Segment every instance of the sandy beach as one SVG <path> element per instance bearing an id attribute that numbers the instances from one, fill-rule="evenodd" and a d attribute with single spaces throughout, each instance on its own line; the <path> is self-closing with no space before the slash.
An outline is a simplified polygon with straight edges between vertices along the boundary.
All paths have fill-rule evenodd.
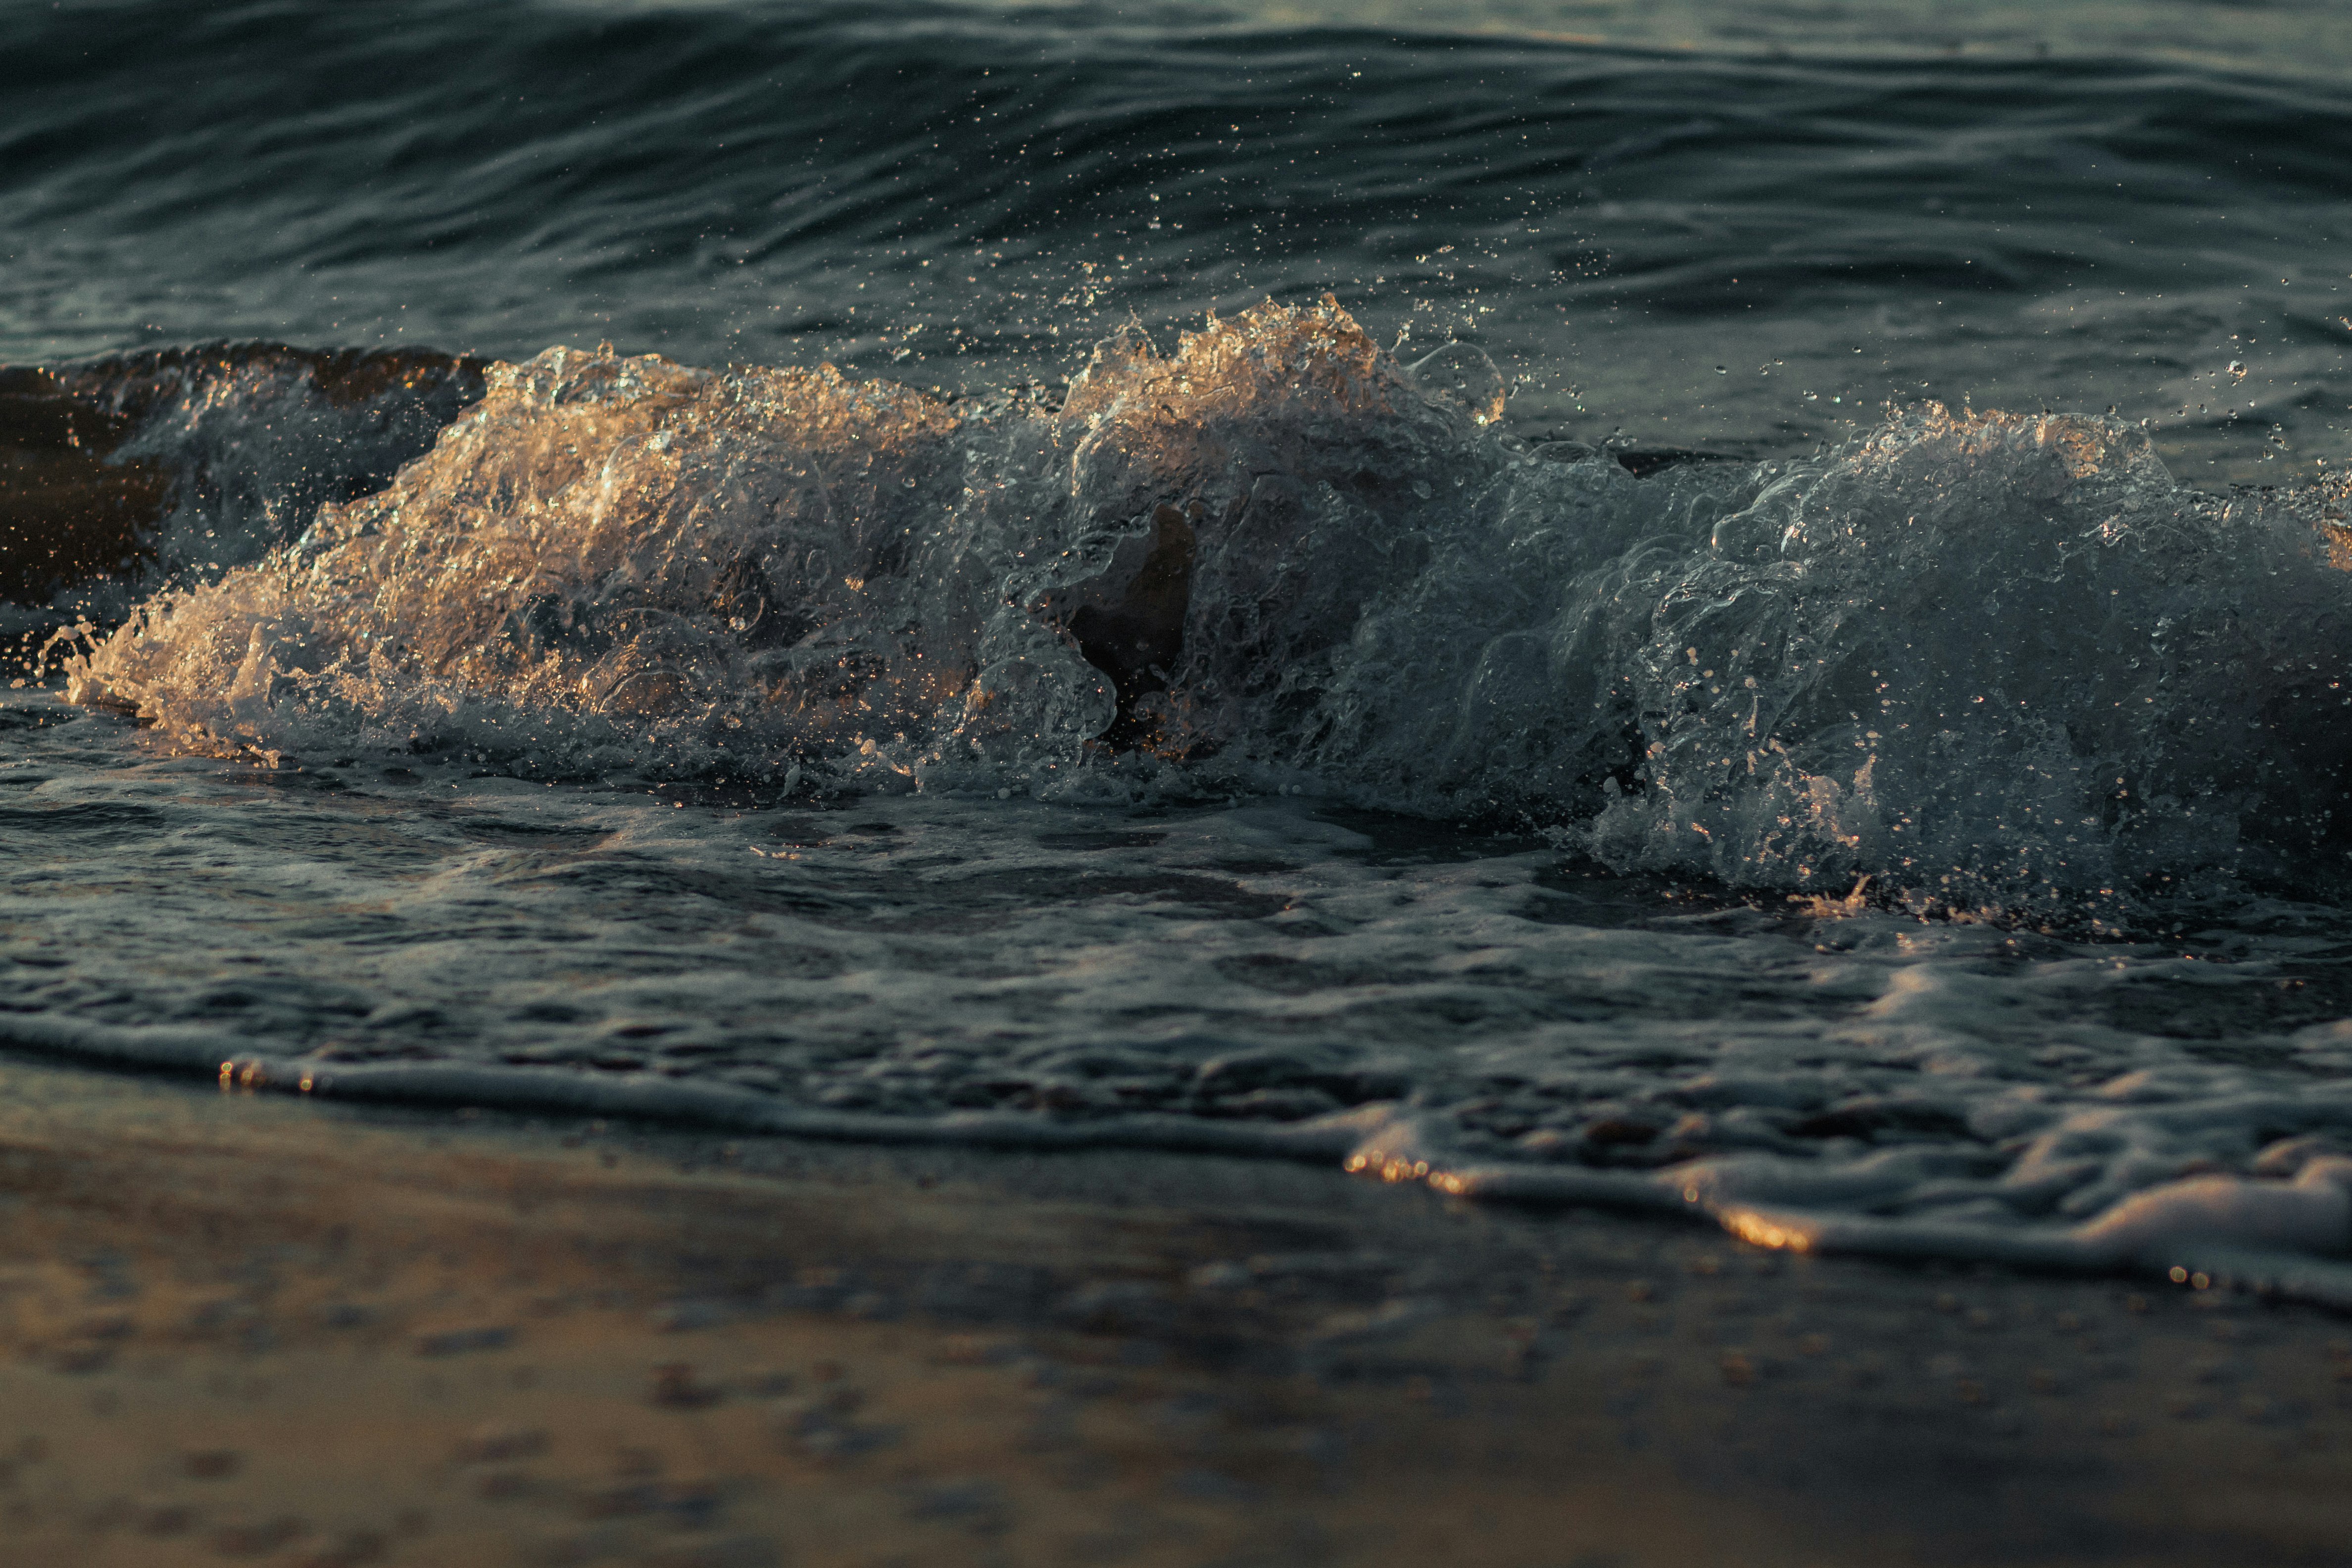
<path id="1" fill-rule="evenodd" d="M 1712 1231 L 1602 1215 L 1483 1210 L 1303 1165 L 1121 1154 L 1018 1156 L 715 1138 L 640 1126 L 368 1110 L 65 1069 L 15 1058 L 0 1073 L 0 1563 L 425 1564 L 1446 1563 L 1591 1568 L 1662 1564 L 2316 1563 L 2341 1560 L 2342 1467 L 2352 1447 L 2352 1343 L 2326 1313 L 2217 1291 L 1761 1255 Z"/>

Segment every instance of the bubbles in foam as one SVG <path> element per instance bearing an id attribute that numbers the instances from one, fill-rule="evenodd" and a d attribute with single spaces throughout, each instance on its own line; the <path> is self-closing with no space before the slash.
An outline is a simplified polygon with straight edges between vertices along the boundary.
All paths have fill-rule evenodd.
<path id="1" fill-rule="evenodd" d="M 2006 900 L 2106 900 L 2197 868 L 2277 862 L 2336 842 L 2347 757 L 2341 718 L 2352 700 L 2344 638 L 2348 601 L 2334 494 L 2205 496 L 2174 486 L 2140 433 L 2108 419 L 1954 414 L 1931 405 L 1824 458 L 1769 478 L 1749 503 L 1714 520 L 1703 548 L 1649 578 L 1650 637 L 1628 661 L 1647 740 L 1643 792 L 1613 800 L 1595 826 L 1596 841 L 1616 864 L 1705 869 L 1733 882 L 1845 888 L 1869 876 L 1918 901 L 1958 903 L 1996 889 Z"/>
<path id="2" fill-rule="evenodd" d="M 70 668 L 76 700 L 129 702 L 184 744 L 223 749 L 460 748 L 525 773 L 627 767 L 771 773 L 860 787 L 1006 790 L 1087 799 L 1286 783 L 1429 815 L 1518 815 L 1547 822 L 1609 863 L 1842 898 L 1860 887 L 1918 908 L 2025 907 L 2111 921 L 2139 894 L 2227 869 L 2293 870 L 2336 846 L 2352 678 L 2340 653 L 2352 593 L 2337 488 L 2212 497 L 2175 486 L 2139 433 L 2108 419 L 1912 410 L 1847 447 L 1797 464 L 1687 466 L 1640 481 L 1600 453 L 1526 447 L 1496 422 L 1503 385 L 1475 349 L 1454 344 L 1404 370 L 1330 301 L 1212 321 L 1164 355 L 1135 330 L 1106 341 L 1064 394 L 1029 387 L 958 402 L 824 370 L 709 370 L 562 348 L 492 372 L 488 395 L 380 494 L 323 509 L 300 542 L 210 586 L 163 594 Z"/>

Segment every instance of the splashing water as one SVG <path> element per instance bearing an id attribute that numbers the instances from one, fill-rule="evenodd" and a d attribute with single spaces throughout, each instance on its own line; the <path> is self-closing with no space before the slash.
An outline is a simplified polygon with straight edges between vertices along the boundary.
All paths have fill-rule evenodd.
<path id="1" fill-rule="evenodd" d="M 2336 814 L 2352 741 L 2332 719 L 2351 703 L 2340 488 L 2211 497 L 2173 485 L 2140 433 L 2105 418 L 1910 410 L 1842 448 L 1800 463 L 1690 466 L 1643 481 L 1600 455 L 1556 463 L 1496 426 L 1465 346 L 1404 371 L 1332 303 L 1212 322 L 1163 356 L 1137 331 L 1106 341 L 1063 395 L 1030 386 L 956 403 L 826 370 L 709 370 L 562 348 L 490 373 L 488 395 L 380 494 L 322 508 L 300 541 L 208 585 L 168 592 L 68 664 L 72 700 L 129 706 L 187 746 L 266 752 L 455 752 L 521 773 L 729 772 L 866 789 L 1011 790 L 1067 801 L 1188 797 L 1231 787 L 1297 788 L 1396 810 L 1542 822 L 1615 868 L 1706 873 L 1734 886 L 1876 892 L 1920 909 L 1998 905 L 2102 921 L 2210 874 L 2307 875 L 2343 843 Z"/>
<path id="2" fill-rule="evenodd" d="M 769 1132 L 1299 1152 L 1462 1193 L 1703 1212 L 1759 1243 L 2236 1272 L 2234 1247 L 2340 1301 L 2352 1139 L 2352 928 L 2343 861 L 2344 485 L 2222 489 L 2333 460 L 2345 305 L 2316 258 L 2342 233 L 2352 111 L 2334 82 L 2117 57 L 2166 29 L 2079 31 L 2100 58 L 1827 58 L 1820 16 L 1782 18 L 1804 58 L 1576 47 L 1550 41 L 883 6 L 439 7 L 389 33 L 356 12 L 278 6 L 185 27 L 150 4 L 28 14 L 13 65 L 10 265 L 1 297 L 0 634 L 30 654 L 64 626 L 76 710 L 37 686 L 3 691 L 0 1041 L 343 1096 L 670 1115 Z M 397 351 L 157 347 L 226 335 L 476 346 L 512 364 Z M 1990 407 L 2124 406 L 2131 416 L 2011 416 L 1876 400 L 1967 389 Z M 684 363 L 556 349 L 606 335 Z"/>
<path id="3" fill-rule="evenodd" d="M 0 636 L 33 647 L 62 623 L 121 621 L 137 603 L 170 582 L 205 582 L 294 538 L 321 507 L 378 489 L 483 390 L 482 363 L 420 349 L 323 352 L 262 343 L 226 343 L 107 356 L 60 369 L 0 366 Z"/>

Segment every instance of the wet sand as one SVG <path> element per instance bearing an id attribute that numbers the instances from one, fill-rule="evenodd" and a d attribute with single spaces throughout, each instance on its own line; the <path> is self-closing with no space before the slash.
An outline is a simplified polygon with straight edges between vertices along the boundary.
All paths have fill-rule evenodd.
<path id="1" fill-rule="evenodd" d="M 0 1060 L 0 1564 L 1475 1564 L 1517 1568 L 1748 1564 L 2314 1563 L 2340 1561 L 2352 1510 L 2352 1327 L 2318 1310 L 2212 1290 L 1763 1255 L 1709 1230 L 1598 1214 L 1483 1210 L 1309 1166 L 1125 1154 L 1013 1155 L 735 1140 L 638 1126 L 346 1108 L 73 1070 Z"/>

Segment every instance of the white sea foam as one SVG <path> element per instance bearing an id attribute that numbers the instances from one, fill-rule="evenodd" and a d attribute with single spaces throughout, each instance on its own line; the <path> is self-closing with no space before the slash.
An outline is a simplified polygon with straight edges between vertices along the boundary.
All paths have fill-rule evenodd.
<path id="1" fill-rule="evenodd" d="M 954 402 L 823 372 L 713 371 L 562 349 L 494 373 L 489 395 L 382 494 L 324 510 L 301 542 L 211 585 L 167 593 L 70 666 L 74 700 L 131 707 L 187 751 L 411 763 L 482 812 L 501 773 L 531 820 L 465 829 L 526 848 L 452 850 L 430 811 L 414 820 L 443 868 L 389 895 L 401 956 L 357 959 L 341 936 L 242 1035 L 258 1079 L 338 1092 L 541 1099 L 845 1135 L 1150 1142 L 1311 1153 L 1474 1194 L 1695 1209 L 1774 1245 L 2270 1273 L 2334 1291 L 2318 1257 L 2344 1250 L 2352 1057 L 2328 1007 L 2341 917 L 2277 889 L 2337 891 L 2351 564 L 2338 488 L 2209 496 L 2173 484 L 2138 432 L 2106 418 L 1913 411 L 1803 463 L 1690 465 L 1640 480 L 1605 456 L 1531 450 L 1496 420 L 1496 386 L 1468 350 L 1401 367 L 1329 305 L 1214 322 L 1164 356 L 1133 332 L 1108 342 L 1066 391 Z M 625 771 L 895 801 L 866 846 L 835 826 L 805 839 L 511 781 Z M 1543 829 L 1549 837 L 1406 869 L 1331 814 L 1346 805 Z M 102 1001 L 18 1008 L 82 1053 L 212 1050 L 123 1029 L 172 1013 L 126 959 Z M 583 936 L 411 973 L 418 931 L 468 929 L 494 910 L 516 931 L 587 921 Z M 644 943 L 706 905 L 748 922 L 685 995 Z M 294 854 L 325 908 L 373 908 L 367 846 Z M 1050 831 L 1027 815 L 1091 802 L 1164 815 Z M 1564 852 L 1631 876 L 1613 895 L 1561 870 Z M 1714 889 L 1685 924 L 1657 910 L 1663 886 Z M 558 952 L 597 992 L 549 991 Z"/>
<path id="2" fill-rule="evenodd" d="M 294 772 L 160 754 L 127 724 L 26 692 L 1 705 L 0 826 L 15 855 L 0 915 L 16 940 L 0 975 L 0 1041 L 91 1060 L 225 1076 L 225 1087 L 670 1118 L 794 1135 L 1207 1149 L 1326 1160 L 1498 1200 L 1602 1203 L 1698 1215 L 1776 1245 L 2272 1278 L 2321 1294 L 2344 1243 L 2333 1195 L 2352 1142 L 2347 917 L 2332 907 L 2254 900 L 2174 942 L 2096 940 L 1778 896 L 1750 900 L 1570 864 L 1539 838 L 1497 839 L 1298 796 L 1114 810 L 924 792 L 847 801 L 526 783 L 450 760 Z"/>
<path id="3" fill-rule="evenodd" d="M 71 667 L 75 700 L 125 702 L 187 743 L 285 753 L 457 749 L 523 772 L 720 768 L 887 788 L 971 787 L 1098 800 L 1289 781 L 1370 804 L 1449 816 L 1506 811 L 1567 826 L 1609 864 L 1846 895 L 1860 883 L 1916 907 L 2036 909 L 2098 920 L 2216 869 L 2304 868 L 2342 838 L 2334 816 L 2352 744 L 2340 491 L 2205 496 L 2173 485 L 2140 434 L 2105 418 L 1908 412 L 1850 446 L 1800 464 L 1690 468 L 1640 481 L 1603 457 L 1554 463 L 1506 434 L 1455 352 L 1416 381 L 1330 305 L 1214 322 L 1165 357 L 1133 332 L 1105 343 L 1060 403 L 1016 393 L 973 405 L 817 371 L 709 371 L 563 349 L 495 373 L 490 395 L 383 493 L 324 511 L 299 543 L 210 586 L 164 595 Z"/>

